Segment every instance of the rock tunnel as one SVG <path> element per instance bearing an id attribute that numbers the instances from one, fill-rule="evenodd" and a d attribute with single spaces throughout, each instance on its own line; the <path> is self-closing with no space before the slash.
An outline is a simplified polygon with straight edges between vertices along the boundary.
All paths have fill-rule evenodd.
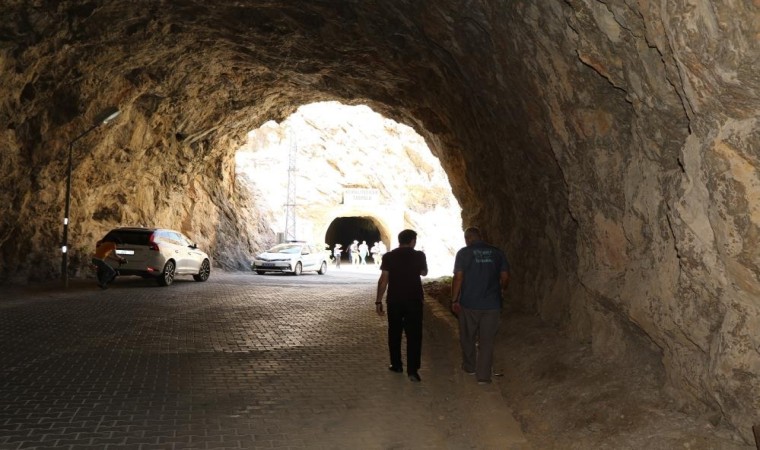
<path id="1" fill-rule="evenodd" d="M 209 250 L 222 268 L 236 268 L 267 239 L 264 220 L 234 178 L 234 151 L 248 131 L 269 120 L 283 120 L 300 105 L 322 100 L 362 105 L 416 129 L 442 163 L 461 207 L 464 225 L 478 225 L 511 256 L 513 271 L 508 297 L 511 307 L 532 311 L 609 358 L 626 358 L 636 352 L 652 352 L 661 359 L 675 397 L 700 409 L 716 411 L 749 442 L 752 424 L 760 423 L 760 275 L 759 259 L 760 141 L 759 1 L 702 0 L 525 2 L 521 1 L 257 1 L 139 0 L 130 2 L 9 0 L 0 5 L 0 90 L 0 184 L 0 274 L 3 282 L 33 282 L 60 276 L 60 249 L 68 144 L 88 128 L 98 112 L 113 104 L 122 110 L 119 119 L 90 133 L 73 146 L 70 270 L 77 276 L 94 241 L 115 224 L 153 224 L 183 229 Z"/>

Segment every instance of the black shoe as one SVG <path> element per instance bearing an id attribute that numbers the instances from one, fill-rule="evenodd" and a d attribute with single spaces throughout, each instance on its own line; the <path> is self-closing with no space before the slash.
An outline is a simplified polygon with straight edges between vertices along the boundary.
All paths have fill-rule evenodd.
<path id="1" fill-rule="evenodd" d="M 421 382 L 421 379 L 418 373 L 414 372 L 415 373 L 409 373 L 408 376 L 409 380 L 413 382 Z"/>
<path id="2" fill-rule="evenodd" d="M 403 373 L 403 368 L 400 366 L 396 366 L 390 365 L 388 368 L 390 371 L 398 373 Z"/>

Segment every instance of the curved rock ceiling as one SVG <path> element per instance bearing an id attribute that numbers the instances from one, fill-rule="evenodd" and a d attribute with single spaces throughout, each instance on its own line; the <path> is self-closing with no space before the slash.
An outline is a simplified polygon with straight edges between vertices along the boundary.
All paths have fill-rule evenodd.
<path id="1" fill-rule="evenodd" d="M 78 141 L 74 151 L 71 240 L 72 271 L 80 274 L 93 241 L 114 224 L 146 223 L 183 228 L 212 250 L 219 265 L 230 266 L 257 248 L 261 230 L 257 211 L 236 188 L 233 153 L 248 131 L 271 119 L 280 121 L 302 104 L 325 100 L 364 105 L 418 130 L 441 161 L 462 207 L 464 223 L 483 226 L 492 241 L 508 250 L 515 267 L 509 302 L 534 311 L 613 358 L 646 348 L 660 353 L 675 393 L 688 405 L 717 410 L 749 441 L 752 423 L 760 423 L 760 271 L 758 254 L 760 182 L 758 167 L 760 84 L 758 0 L 563 1 L 418 0 L 248 1 L 4 1 L 0 8 L 0 107 L 1 189 L 0 268 L 4 281 L 33 280 L 58 276 L 67 143 L 88 128 L 93 117 L 106 106 L 117 105 L 123 110 L 118 120 Z"/>

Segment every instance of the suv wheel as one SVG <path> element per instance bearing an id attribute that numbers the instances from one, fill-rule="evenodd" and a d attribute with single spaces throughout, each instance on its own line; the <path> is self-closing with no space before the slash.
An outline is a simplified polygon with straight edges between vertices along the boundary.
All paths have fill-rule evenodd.
<path id="1" fill-rule="evenodd" d="M 209 278 L 210 274 L 210 263 L 206 258 L 202 263 L 198 274 L 192 276 L 196 280 L 194 281 L 205 282 Z"/>
<path id="2" fill-rule="evenodd" d="M 159 285 L 164 286 L 168 286 L 172 284 L 175 276 L 175 264 L 173 260 L 168 260 L 165 265 L 162 274 L 159 276 L 158 281 Z"/>

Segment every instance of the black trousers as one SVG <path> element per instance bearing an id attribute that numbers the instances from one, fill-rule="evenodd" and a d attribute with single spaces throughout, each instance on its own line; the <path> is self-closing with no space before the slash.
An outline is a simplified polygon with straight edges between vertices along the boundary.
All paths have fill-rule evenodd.
<path id="1" fill-rule="evenodd" d="M 92 258 L 91 263 L 97 267 L 97 278 L 99 284 L 106 285 L 114 279 L 116 275 L 116 271 L 109 265 L 105 261 L 96 258 Z"/>
<path id="2" fill-rule="evenodd" d="M 423 305 L 420 300 L 404 302 L 387 303 L 388 331 L 388 343 L 391 365 L 395 367 L 403 367 L 401 351 L 402 334 L 406 333 L 407 349 L 407 373 L 411 374 L 419 371 L 421 358 Z"/>

